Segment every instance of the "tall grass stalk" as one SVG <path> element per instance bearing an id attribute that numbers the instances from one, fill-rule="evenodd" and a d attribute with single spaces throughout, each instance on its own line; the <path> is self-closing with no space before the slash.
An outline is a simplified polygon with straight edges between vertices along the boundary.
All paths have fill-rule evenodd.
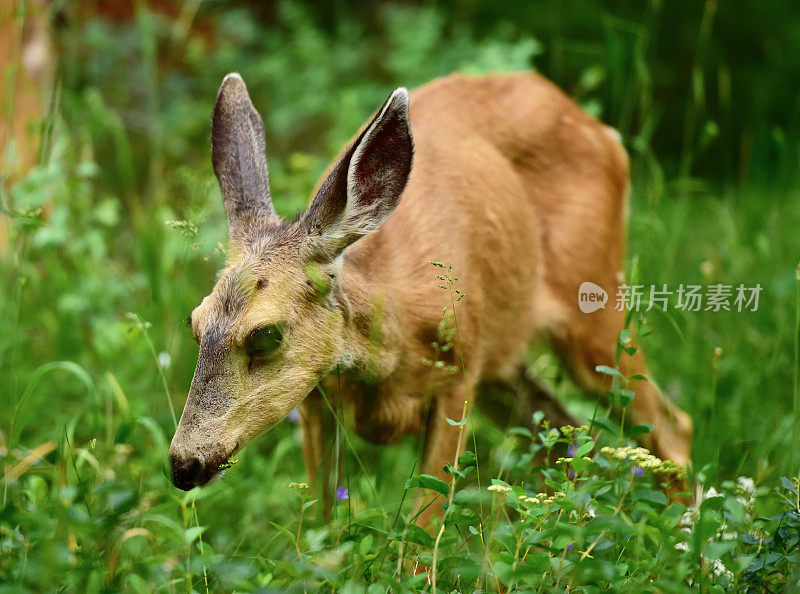
<path id="1" fill-rule="evenodd" d="M 698 118 L 701 109 L 705 104 L 704 73 L 705 55 L 710 43 L 711 33 L 717 10 L 717 0 L 706 0 L 697 40 L 695 61 L 692 66 L 691 80 L 692 86 L 691 100 L 687 102 L 686 113 L 684 123 L 683 142 L 679 170 L 679 180 L 684 183 L 690 175 L 695 155 L 694 148 L 697 138 L 696 134 Z"/>
<path id="2" fill-rule="evenodd" d="M 129 313 L 128 318 L 133 321 L 142 333 L 151 354 L 156 365 L 171 415 L 173 423 L 173 428 L 177 429 L 178 423 L 178 419 L 172 399 L 171 394 L 163 366 L 159 363 L 158 354 L 152 341 L 147 331 L 150 326 L 149 322 L 142 321 L 136 314 Z"/>
<path id="3" fill-rule="evenodd" d="M 469 384 L 463 351 L 463 344 L 460 337 L 460 330 L 458 322 L 456 303 L 467 297 L 464 293 L 454 287 L 458 277 L 451 276 L 452 264 L 447 267 L 447 272 L 437 277 L 446 283 L 442 287 L 448 289 L 453 316 L 453 321 L 456 333 L 456 340 L 458 348 L 461 365 L 461 373 L 464 381 L 465 395 L 468 402 L 472 402 Z M 476 460 L 476 479 L 479 490 L 481 488 L 480 465 Z M 485 548 L 486 544 L 483 537 L 482 525 L 480 531 L 480 539 Z M 477 452 L 476 435 L 473 432 L 473 446 Z M 438 262 L 431 262 L 434 266 L 439 267 L 444 269 L 444 265 Z M 480 502 L 481 518 L 483 515 L 483 503 Z"/>
<path id="4" fill-rule="evenodd" d="M 792 457 L 796 467 L 798 451 L 800 444 L 798 437 L 800 433 L 800 264 L 799 263 L 795 271 L 796 291 L 794 341 L 793 373 L 793 411 L 792 442 Z"/>
<path id="5" fill-rule="evenodd" d="M 437 567 L 440 542 L 445 530 L 447 514 L 451 510 L 455 493 L 455 486 L 457 481 L 457 477 L 454 473 L 451 477 L 449 492 L 447 503 L 448 505 L 442 518 L 442 522 L 435 541 L 432 556 L 431 579 L 432 592 L 435 594 L 437 590 Z M 458 425 L 458 436 L 456 450 L 453 463 L 455 470 L 459 470 L 459 460 L 461 453 L 463 438 L 464 428 L 467 422 L 469 410 L 469 401 L 465 401 L 462 411 L 462 415 Z"/>

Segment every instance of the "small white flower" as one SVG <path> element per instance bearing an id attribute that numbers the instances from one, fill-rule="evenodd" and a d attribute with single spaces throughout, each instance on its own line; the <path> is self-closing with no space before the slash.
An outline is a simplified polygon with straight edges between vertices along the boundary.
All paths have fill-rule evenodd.
<path id="1" fill-rule="evenodd" d="M 704 494 L 704 498 L 709 499 L 707 498 L 721 497 L 722 495 L 715 490 L 714 487 L 710 487 Z"/>
<path id="2" fill-rule="evenodd" d="M 724 576 L 729 579 L 732 579 L 732 574 L 727 569 L 722 562 L 718 559 L 714 559 L 711 563 L 711 568 L 715 576 Z"/>
<path id="3" fill-rule="evenodd" d="M 679 542 L 674 545 L 674 549 L 681 551 L 687 552 L 689 551 L 689 547 L 688 543 L 684 542 Z"/>
<path id="4" fill-rule="evenodd" d="M 163 351 L 158 354 L 157 359 L 159 367 L 164 370 L 168 369 L 171 365 L 171 356 L 167 351 Z"/>
<path id="5" fill-rule="evenodd" d="M 755 483 L 753 479 L 749 477 L 741 476 L 737 480 L 737 485 L 740 490 L 749 498 L 753 496 L 755 489 Z"/>

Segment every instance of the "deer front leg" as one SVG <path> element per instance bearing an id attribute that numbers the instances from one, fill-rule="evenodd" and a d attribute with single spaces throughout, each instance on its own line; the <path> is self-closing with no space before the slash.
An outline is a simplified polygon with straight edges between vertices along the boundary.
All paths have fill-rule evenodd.
<path id="1" fill-rule="evenodd" d="M 336 430 L 336 421 L 321 392 L 316 389 L 300 404 L 302 446 L 309 482 L 313 489 L 316 496 L 322 502 L 323 518 L 326 522 L 330 519 L 330 513 L 332 508 L 335 485 L 335 479 L 338 475 L 335 438 Z"/>
<path id="2" fill-rule="evenodd" d="M 461 386 L 452 393 L 448 398 L 434 403 L 428 420 L 423 457 L 422 469 L 424 473 L 438 477 L 449 484 L 452 477 L 443 469 L 446 463 L 454 464 L 457 452 L 463 452 L 463 446 L 467 433 L 466 426 L 462 432 L 461 427 L 451 426 L 446 419 L 460 420 L 466 404 L 469 400 L 465 387 Z M 415 522 L 423 528 L 427 528 L 434 516 L 443 517 L 442 501 L 438 500 L 423 509 Z M 417 510 L 425 503 L 426 495 L 421 495 L 417 503 Z"/>

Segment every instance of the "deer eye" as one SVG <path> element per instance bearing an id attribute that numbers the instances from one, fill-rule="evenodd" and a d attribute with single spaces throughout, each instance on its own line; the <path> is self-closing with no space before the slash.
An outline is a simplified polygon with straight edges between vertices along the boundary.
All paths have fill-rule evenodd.
<path id="1" fill-rule="evenodd" d="M 245 349 L 248 356 L 252 358 L 260 356 L 268 355 L 276 351 L 281 344 L 283 339 L 281 328 L 276 324 L 265 326 L 252 331 L 248 336 L 245 342 Z"/>

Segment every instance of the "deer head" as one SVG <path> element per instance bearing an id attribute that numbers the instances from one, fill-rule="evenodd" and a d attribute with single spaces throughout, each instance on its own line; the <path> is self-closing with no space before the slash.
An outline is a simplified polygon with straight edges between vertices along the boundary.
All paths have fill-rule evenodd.
<path id="1" fill-rule="evenodd" d="M 229 74 L 222 82 L 212 114 L 212 164 L 220 186 L 229 226 L 229 260 L 213 290 L 191 314 L 191 327 L 200 351 L 188 398 L 170 448 L 173 483 L 182 490 L 207 483 L 218 474 L 220 466 L 252 438 L 275 425 L 307 396 L 319 380 L 341 361 L 348 359 L 345 313 L 347 298 L 340 284 L 343 251 L 356 240 L 376 230 L 398 204 L 410 173 L 413 149 L 408 120 L 408 93 L 401 87 L 392 94 L 329 171 L 306 212 L 293 222 L 284 221 L 274 211 L 269 189 L 263 123 L 239 74 Z"/>

